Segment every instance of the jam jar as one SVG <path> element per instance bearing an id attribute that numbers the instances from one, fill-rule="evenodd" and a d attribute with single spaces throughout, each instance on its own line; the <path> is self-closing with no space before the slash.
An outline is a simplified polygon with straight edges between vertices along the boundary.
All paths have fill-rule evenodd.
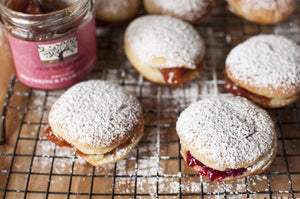
<path id="1" fill-rule="evenodd" d="M 47 6 L 53 10 L 48 9 L 46 12 L 37 5 L 31 0 L 0 0 L 1 24 L 6 33 L 14 63 L 16 74 L 20 82 L 28 86 L 35 88 L 48 90 L 57 89 L 69 86 L 85 78 L 91 71 L 96 64 L 97 58 L 96 39 L 95 20 L 93 14 L 93 0 L 43 0 L 46 5 L 51 5 L 56 2 L 55 6 Z"/>

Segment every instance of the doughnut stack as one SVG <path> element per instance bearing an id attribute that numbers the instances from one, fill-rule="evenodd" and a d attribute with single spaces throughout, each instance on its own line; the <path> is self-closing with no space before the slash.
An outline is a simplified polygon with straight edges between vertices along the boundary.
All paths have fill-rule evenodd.
<path id="1" fill-rule="evenodd" d="M 50 128 L 46 134 L 48 139 L 59 145 L 70 148 L 75 151 L 84 159 L 93 165 L 98 166 L 109 164 L 120 160 L 126 157 L 131 150 L 137 145 L 143 134 L 144 122 L 141 105 L 135 96 L 123 89 L 123 87 L 105 81 L 97 80 L 84 81 L 73 86 L 60 96 L 58 100 L 52 105 L 49 115 L 49 120 Z"/>
<path id="2" fill-rule="evenodd" d="M 168 16 L 152 15 L 139 17 L 130 23 L 126 30 L 124 38 L 124 46 L 126 55 L 133 66 L 146 78 L 152 82 L 165 85 L 174 86 L 183 86 L 184 82 L 192 81 L 199 76 L 205 65 L 204 54 L 205 56 L 205 47 L 203 39 L 198 33 L 193 26 L 179 19 Z"/>
<path id="3" fill-rule="evenodd" d="M 234 47 L 227 56 L 224 72 L 225 86 L 231 94 L 209 97 L 193 103 L 181 113 L 176 124 L 176 130 L 180 140 L 181 155 L 189 167 L 201 175 L 213 181 L 229 181 L 264 172 L 269 168 L 276 155 L 277 147 L 277 138 L 275 124 L 264 108 L 279 108 L 293 103 L 300 98 L 300 48 L 296 43 L 283 36 L 275 35 L 257 35 Z M 50 127 L 47 132 L 48 139 L 61 146 L 67 146 L 92 165 L 99 166 L 116 162 L 126 157 L 131 150 L 137 145 L 143 135 L 144 123 L 142 108 L 137 98 L 123 88 L 107 81 L 90 80 L 75 85 L 67 90 L 52 107 L 49 116 Z M 206 51 L 204 40 L 198 32 L 195 26 L 203 24 L 213 9 L 213 0 L 171 0 L 144 0 L 143 4 L 149 15 L 138 17 L 129 23 L 124 34 L 124 50 L 128 60 L 135 69 L 148 80 L 155 84 L 184 87 L 185 83 L 192 81 L 200 76 L 206 65 L 205 55 Z M 295 0 L 227 0 L 231 12 L 252 22 L 266 24 L 275 24 L 290 18 L 295 8 Z M 113 25 L 130 20 L 136 16 L 140 5 L 139 0 L 96 0 L 96 19 L 103 24 Z"/>
<path id="4" fill-rule="evenodd" d="M 127 22 L 136 16 L 138 11 L 140 7 L 140 0 L 95 0 L 95 15 L 97 22 L 97 26 L 104 27 L 113 27 L 121 25 Z"/>
<path id="5" fill-rule="evenodd" d="M 277 108 L 285 106 L 295 102 L 300 98 L 300 47 L 294 42 L 282 36 L 276 35 L 259 35 L 251 38 L 233 48 L 229 54 L 226 60 L 225 76 L 226 82 L 226 88 L 233 94 L 245 97 L 266 108 Z"/>
<path id="6" fill-rule="evenodd" d="M 296 1 L 294 0 L 227 0 L 227 1 L 229 5 L 229 10 L 233 13 L 243 18 L 256 23 L 265 24 L 276 24 L 286 20 L 291 16 L 294 11 L 296 7 Z"/>
<path id="7" fill-rule="evenodd" d="M 266 111 L 244 98 L 224 95 L 207 98 L 194 103 L 183 111 L 178 119 L 176 126 L 177 133 L 180 139 L 181 147 L 181 153 L 188 166 L 197 172 L 213 181 L 228 181 L 263 172 L 268 168 L 276 155 L 277 147 L 277 138 L 274 123 Z"/>

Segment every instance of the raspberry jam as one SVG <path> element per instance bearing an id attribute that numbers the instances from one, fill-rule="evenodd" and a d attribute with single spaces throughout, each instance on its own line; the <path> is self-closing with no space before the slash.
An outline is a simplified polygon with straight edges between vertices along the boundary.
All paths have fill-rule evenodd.
<path id="1" fill-rule="evenodd" d="M 193 169 L 201 175 L 207 177 L 212 181 L 216 180 L 219 181 L 227 177 L 233 177 L 241 175 L 243 172 L 247 170 L 246 168 L 234 169 L 229 169 L 225 171 L 222 171 L 216 170 L 206 166 L 198 160 L 194 158 L 190 151 L 187 151 L 186 154 L 186 161 L 189 167 L 193 168 Z"/>
<path id="2" fill-rule="evenodd" d="M 231 93 L 235 95 L 244 97 L 250 100 L 252 100 L 258 103 L 263 105 L 264 107 L 268 107 L 269 104 L 271 100 L 271 98 L 269 98 L 259 95 L 257 95 L 251 92 L 247 91 L 247 90 L 240 87 L 230 79 L 228 77 L 226 73 L 224 73 L 225 85 L 226 89 Z"/>
<path id="3" fill-rule="evenodd" d="M 190 69 L 182 68 L 166 68 L 160 70 L 167 85 L 172 86 L 183 86 L 183 82 L 182 79 L 185 74 L 190 71 L 191 71 Z M 200 73 L 199 71 L 203 70 L 205 66 L 206 62 L 204 59 L 199 65 L 198 63 L 196 70 Z"/>
<path id="4" fill-rule="evenodd" d="M 59 9 L 63 9 L 67 7 L 71 2 L 67 2 L 54 0 L 44 0 L 42 5 L 44 6 L 41 9 L 41 5 L 37 4 L 35 1 L 31 0 L 8 0 L 7 3 L 6 3 L 9 8 L 15 11 L 20 12 L 27 14 L 43 14 L 51 12 L 58 11 Z"/>
<path id="5" fill-rule="evenodd" d="M 164 79 L 167 84 L 167 85 L 172 86 L 181 86 L 182 88 L 183 84 L 182 79 L 183 75 L 189 71 L 189 69 L 181 68 L 165 68 L 167 69 L 162 69 L 160 70 L 163 75 Z"/>
<path id="6" fill-rule="evenodd" d="M 51 128 L 52 127 L 48 127 L 44 133 L 45 133 L 47 139 L 57 145 L 63 147 L 69 147 L 74 149 L 77 154 L 82 155 L 87 155 L 76 148 L 71 144 L 67 142 L 62 138 L 56 136 L 53 132 Z"/>
<path id="7" fill-rule="evenodd" d="M 25 2 L 21 5 L 20 3 L 19 5 L 14 1 L 8 1 L 12 4 L 11 7 L 12 9 L 17 11 L 20 12 L 28 14 L 42 14 L 42 12 L 38 6 L 31 0 L 29 0 Z M 15 6 L 12 6 L 13 5 Z"/>
<path id="8" fill-rule="evenodd" d="M 46 138 L 50 141 L 59 146 L 64 147 L 73 147 L 72 145 L 67 142 L 63 139 L 56 136 L 53 132 L 51 128 L 52 127 L 48 127 L 45 132 Z"/>

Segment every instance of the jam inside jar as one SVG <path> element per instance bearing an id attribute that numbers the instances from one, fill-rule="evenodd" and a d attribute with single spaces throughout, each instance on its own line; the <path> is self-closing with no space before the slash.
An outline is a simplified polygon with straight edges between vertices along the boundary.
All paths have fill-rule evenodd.
<path id="1" fill-rule="evenodd" d="M 0 13 L 1 21 L 8 39 L 17 77 L 19 81 L 28 86 L 39 89 L 50 90 L 63 88 L 79 82 L 89 74 L 96 64 L 97 59 L 96 38 L 96 31 L 95 20 L 93 14 L 93 0 L 36 0 L 43 1 L 47 11 L 43 12 L 37 4 L 32 0 L 0 0 Z"/>
<path id="2" fill-rule="evenodd" d="M 27 1 L 19 0 L 10 0 L 7 2 L 7 6 L 11 9 L 15 11 L 20 12 L 27 14 L 41 14 L 43 13 L 39 6 L 35 4 L 33 0 L 25 0 Z"/>
<path id="3" fill-rule="evenodd" d="M 72 0 L 8 0 L 6 4 L 6 6 L 12 10 L 19 12 L 21 12 L 27 14 L 43 14 L 61 10 L 66 8 L 72 4 Z"/>

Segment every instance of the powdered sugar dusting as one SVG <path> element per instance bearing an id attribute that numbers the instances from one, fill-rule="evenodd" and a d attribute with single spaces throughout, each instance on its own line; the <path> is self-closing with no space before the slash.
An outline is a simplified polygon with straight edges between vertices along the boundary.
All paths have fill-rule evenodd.
<path id="1" fill-rule="evenodd" d="M 81 143 L 104 147 L 109 145 L 117 139 L 123 139 L 133 127 L 138 124 L 142 114 L 141 106 L 136 98 L 127 92 L 120 86 L 103 81 L 97 80 L 92 80 L 80 83 L 72 87 L 61 96 L 52 107 L 49 116 L 49 121 L 51 125 L 54 124 L 61 126 L 61 128 L 66 130 L 66 135 L 71 139 L 78 139 Z"/>
<path id="2" fill-rule="evenodd" d="M 142 61 L 146 65 L 151 65 L 151 67 L 161 68 L 182 67 L 191 69 L 195 69 L 197 64 L 201 61 L 205 53 L 204 43 L 201 37 L 195 29 L 189 24 L 181 20 L 167 16 L 151 15 L 153 16 L 144 16 L 137 19 L 130 24 L 127 29 L 125 34 L 125 38 L 130 44 L 138 59 Z M 151 62 L 155 58 L 161 58 L 162 62 L 157 63 Z"/>
<path id="3" fill-rule="evenodd" d="M 209 0 L 184 0 L 186 1 L 178 0 L 153 0 L 153 3 L 157 6 L 161 7 L 163 10 L 164 11 L 175 13 L 177 16 L 184 17 L 188 20 L 194 20 L 194 13 L 196 13 L 198 18 L 206 14 L 207 10 L 206 12 L 207 6 L 212 2 Z M 188 13 L 193 13 L 193 15 L 191 14 Z"/>
<path id="4" fill-rule="evenodd" d="M 268 115 L 266 111 L 253 104 L 244 98 L 227 95 L 221 95 L 217 97 L 211 97 L 194 103 L 182 112 L 178 120 L 176 127 L 181 142 L 187 143 L 199 154 L 218 164 L 220 168 L 226 169 L 231 168 L 237 168 L 246 167 L 251 165 L 264 155 L 268 153 L 273 146 L 275 135 L 274 123 Z"/>
<path id="5" fill-rule="evenodd" d="M 288 11 L 288 5 L 293 4 L 294 2 L 294 0 L 239 0 L 242 2 L 239 4 L 243 5 L 247 5 L 246 9 L 252 9 L 256 10 L 260 9 L 273 10 L 277 10 L 278 7 L 282 9 L 284 11 Z"/>
<path id="6" fill-rule="evenodd" d="M 255 36 L 240 44 L 231 51 L 226 60 L 226 66 L 235 78 L 245 83 L 259 88 L 262 87 L 267 87 L 271 86 L 276 89 L 280 88 L 284 90 L 292 87 L 300 87 L 300 47 L 294 42 L 282 36 L 276 35 L 258 35 L 260 36 Z"/>
<path id="7" fill-rule="evenodd" d="M 300 17 L 296 15 L 293 15 L 288 21 L 278 24 L 275 26 L 274 27 L 274 33 L 276 34 L 289 36 L 287 37 L 295 42 L 300 41 Z"/>

